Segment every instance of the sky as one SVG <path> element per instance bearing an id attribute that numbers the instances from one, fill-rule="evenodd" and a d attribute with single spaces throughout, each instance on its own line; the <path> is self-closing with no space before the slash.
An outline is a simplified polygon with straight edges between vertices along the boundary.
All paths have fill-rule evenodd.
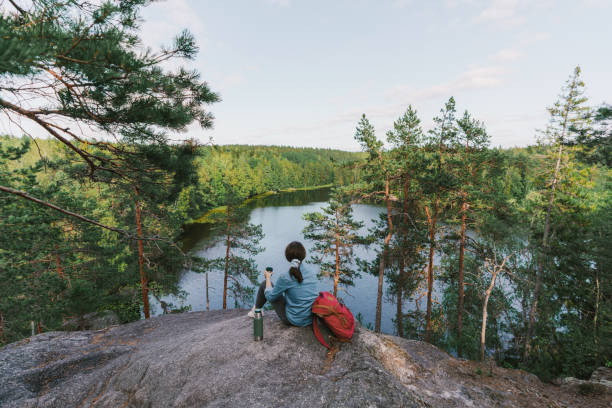
<path id="1" fill-rule="evenodd" d="M 213 90 L 220 94 L 222 101 L 209 107 L 216 119 L 213 130 L 203 130 L 196 126 L 190 127 L 186 135 L 205 143 L 211 136 L 215 144 L 267 144 L 360 150 L 353 133 L 362 113 L 374 124 L 380 139 L 410 104 L 417 109 L 425 130 L 431 128 L 433 118 L 451 95 L 455 97 L 459 114 L 466 109 L 485 124 L 494 146 L 524 146 L 536 143 L 536 130 L 546 127 L 548 114 L 545 107 L 552 105 L 575 66 L 580 65 L 591 105 L 612 102 L 612 53 L 610 49 L 612 0 L 324 0 L 166 0 L 153 2 L 142 13 L 142 37 L 144 45 L 155 49 L 171 43 L 172 38 L 185 28 L 193 33 L 200 48 L 197 58 L 183 64 L 198 70 Z"/>

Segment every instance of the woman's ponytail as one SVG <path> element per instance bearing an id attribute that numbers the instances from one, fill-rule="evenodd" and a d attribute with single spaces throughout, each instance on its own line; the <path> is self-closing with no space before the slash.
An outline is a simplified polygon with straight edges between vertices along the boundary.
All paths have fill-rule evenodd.
<path id="1" fill-rule="evenodd" d="M 300 267 L 301 262 L 305 259 L 306 255 L 306 251 L 303 245 L 299 242 L 293 241 L 286 247 L 285 254 L 287 260 L 292 263 L 289 272 L 291 276 L 295 279 L 301 284 L 303 280 L 303 278 Z"/>

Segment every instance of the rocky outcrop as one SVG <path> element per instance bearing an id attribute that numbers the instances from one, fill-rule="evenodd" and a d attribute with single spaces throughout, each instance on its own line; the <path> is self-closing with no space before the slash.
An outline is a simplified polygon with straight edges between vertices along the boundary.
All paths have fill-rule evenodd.
<path id="1" fill-rule="evenodd" d="M 593 372 L 589 380 L 582 380 L 572 377 L 568 377 L 564 378 L 559 381 L 561 387 L 565 390 L 569 392 L 585 395 L 612 395 L 612 368 L 601 367 Z"/>
<path id="2" fill-rule="evenodd" d="M 120 320 L 117 314 L 113 311 L 105 310 L 106 311 L 90 313 L 83 316 L 69 320 L 62 324 L 62 329 L 67 331 L 84 330 L 100 330 L 120 323 Z"/>
<path id="3" fill-rule="evenodd" d="M 456 359 L 429 344 L 376 334 L 361 328 L 351 343 L 340 345 L 336 353 L 328 353 L 315 339 L 310 328 L 284 327 L 271 312 L 265 316 L 264 340 L 256 343 L 252 338 L 252 322 L 242 310 L 233 310 L 169 315 L 97 331 L 45 333 L 0 349 L 0 406 L 9 408 L 24 407 L 468 407 L 588 407 L 609 406 L 603 396 L 598 399 L 572 394 L 559 394 L 559 387 L 543 384 L 533 376 L 518 370 L 509 370 Z"/>
<path id="4" fill-rule="evenodd" d="M 612 368 L 606 367 L 600 367 L 594 371 L 590 377 L 590 381 L 594 382 L 598 382 L 612 388 Z"/>

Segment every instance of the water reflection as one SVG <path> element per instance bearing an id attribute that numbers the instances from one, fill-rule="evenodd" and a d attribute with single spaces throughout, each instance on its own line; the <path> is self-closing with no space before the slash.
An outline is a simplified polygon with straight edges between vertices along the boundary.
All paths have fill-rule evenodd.
<path id="1" fill-rule="evenodd" d="M 301 216 L 307 212 L 317 211 L 325 205 L 330 193 L 330 188 L 318 190 L 287 192 L 261 197 L 250 201 L 246 204 L 250 210 L 250 223 L 262 225 L 265 236 L 261 243 L 265 250 L 255 258 L 261 272 L 260 277 L 263 281 L 263 271 L 266 266 L 272 266 L 276 272 L 289 268 L 284 256 L 285 247 L 290 241 L 297 240 L 302 241 L 308 250 L 312 244 L 304 240 L 302 230 L 305 224 Z M 365 324 L 374 324 L 377 292 L 377 277 L 362 273 L 355 281 L 355 286 L 344 289 L 338 294 L 355 315 L 361 313 Z M 225 250 L 222 245 L 210 246 L 210 241 L 214 237 L 209 224 L 197 224 L 188 227 L 185 231 L 185 244 L 191 252 L 203 257 L 210 258 L 223 256 Z M 190 305 L 193 311 L 205 310 L 205 290 L 204 275 L 191 271 L 185 271 L 180 278 L 180 287 L 186 293 L 185 304 Z M 223 275 L 219 272 L 209 273 L 210 299 L 211 310 L 222 308 Z M 362 233 L 366 234 L 372 219 L 385 209 L 379 206 L 360 204 L 354 206 L 354 218 L 365 223 Z M 387 333 L 395 333 L 393 320 L 396 313 L 396 306 L 386 296 L 383 300 L 381 330 Z M 374 259 L 374 251 L 363 248 L 356 248 L 356 256 L 368 259 Z M 331 281 L 320 281 L 319 290 L 332 290 Z M 250 307 L 250 305 L 237 305 L 230 296 L 227 304 L 232 307 Z M 405 306 L 406 311 L 414 309 L 414 301 Z M 176 299 L 168 298 L 171 302 L 180 304 Z M 156 313 L 161 313 L 157 307 Z"/>

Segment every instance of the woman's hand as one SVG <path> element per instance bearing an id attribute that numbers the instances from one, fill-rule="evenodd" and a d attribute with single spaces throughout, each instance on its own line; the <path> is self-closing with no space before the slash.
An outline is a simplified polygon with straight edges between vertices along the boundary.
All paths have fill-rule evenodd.
<path id="1" fill-rule="evenodd" d="M 264 275 L 266 283 L 266 289 L 272 288 L 271 278 L 272 272 L 272 271 L 265 270 L 264 273 Z"/>

